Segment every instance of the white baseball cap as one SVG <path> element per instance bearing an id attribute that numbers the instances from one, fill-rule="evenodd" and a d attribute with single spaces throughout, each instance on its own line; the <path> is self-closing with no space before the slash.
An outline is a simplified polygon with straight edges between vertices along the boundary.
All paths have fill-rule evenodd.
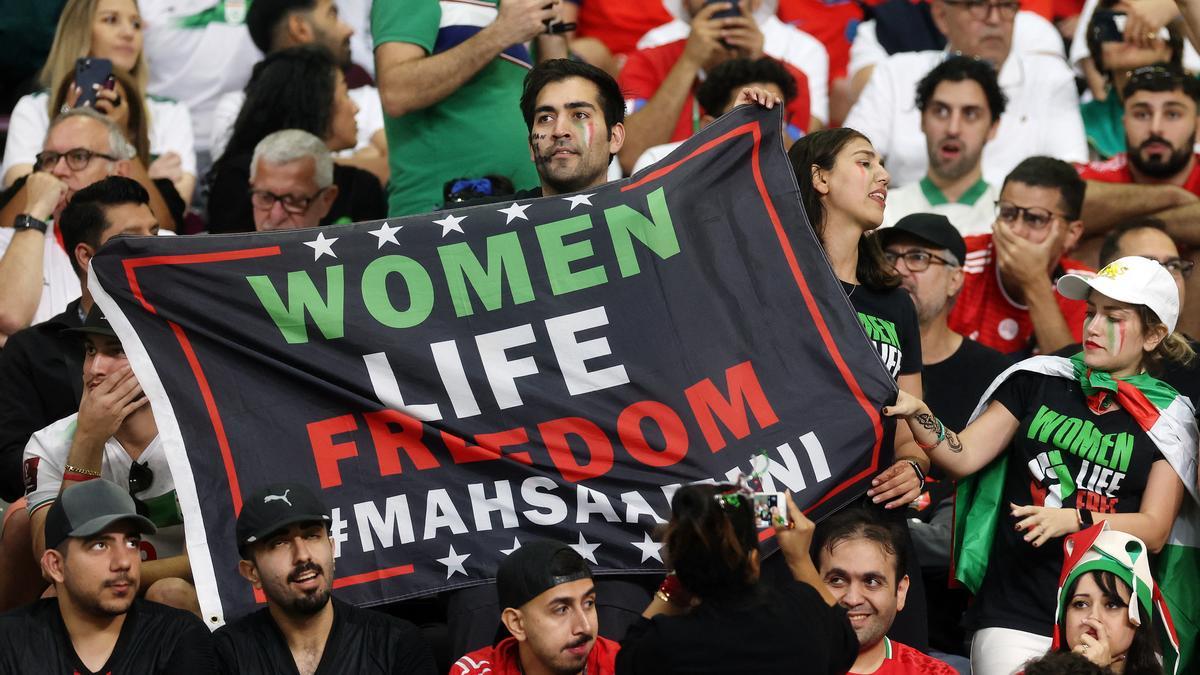
<path id="1" fill-rule="evenodd" d="M 1139 256 L 1127 256 L 1111 262 L 1093 276 L 1077 273 L 1066 274 L 1057 281 L 1057 290 L 1064 296 L 1071 299 L 1084 300 L 1094 290 L 1112 299 L 1134 305 L 1143 305 L 1149 308 L 1170 331 L 1174 333 L 1179 313 L 1179 297 L 1178 288 L 1172 276 L 1158 261 Z"/>

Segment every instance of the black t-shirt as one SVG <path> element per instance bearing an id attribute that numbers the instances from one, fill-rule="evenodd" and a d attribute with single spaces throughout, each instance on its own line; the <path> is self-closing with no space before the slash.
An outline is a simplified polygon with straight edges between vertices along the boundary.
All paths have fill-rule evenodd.
<path id="1" fill-rule="evenodd" d="M 1009 356 L 965 337 L 960 347 L 948 358 L 936 364 L 925 364 L 922 376 L 925 401 L 931 409 L 948 428 L 959 431 L 965 427 L 980 398 L 995 378 L 1013 363 Z"/>
<path id="2" fill-rule="evenodd" d="M 1087 509 L 1099 513 L 1137 513 L 1153 462 L 1165 460 L 1152 440 L 1144 433 L 1130 414 L 1116 407 L 1100 415 L 1091 411 L 1078 382 L 1064 378 L 1018 371 L 999 387 L 993 397 L 1020 421 L 1007 452 L 1007 464 L 1001 510 L 986 574 L 975 604 L 967 614 L 968 625 L 974 628 L 1002 627 L 1049 636 L 1053 627 L 1057 587 L 1063 561 L 1062 539 L 1054 539 L 1037 549 L 1023 540 L 1024 533 L 1015 531 L 1016 518 L 1010 515 L 1008 504 Z"/>
<path id="3" fill-rule="evenodd" d="M 701 673 L 755 675 L 806 673 L 844 675 L 857 658 L 858 642 L 844 609 L 829 606 L 813 588 L 804 583 L 788 580 L 772 587 L 763 584 L 742 596 L 731 598 L 709 598 L 684 616 L 659 615 L 651 619 L 641 619 L 628 629 L 616 659 L 616 674 L 621 675 L 667 675 L 673 673 Z"/>
<path id="4" fill-rule="evenodd" d="M 358 608 L 333 598 L 334 620 L 316 675 L 433 675 L 436 670 L 430 649 L 414 624 L 379 612 Z M 264 608 L 218 630 L 215 634 L 220 671 L 230 675 L 274 675 L 298 672 L 285 638 L 270 615 L 269 610 Z"/>
<path id="5" fill-rule="evenodd" d="M 864 285 L 853 285 L 842 282 L 842 286 L 857 313 L 861 325 L 874 346 L 886 369 L 893 378 L 903 375 L 923 372 L 919 326 L 914 305 L 908 292 L 899 287 L 884 291 L 876 291 Z"/>
<path id="6" fill-rule="evenodd" d="M 216 669 L 212 637 L 200 619 L 190 613 L 148 601 L 138 599 L 131 605 L 112 653 L 105 665 L 96 672 L 106 675 L 211 675 Z M 93 673 L 78 658 L 61 617 L 57 598 L 48 598 L 0 616 L 0 675 L 85 675 Z"/>

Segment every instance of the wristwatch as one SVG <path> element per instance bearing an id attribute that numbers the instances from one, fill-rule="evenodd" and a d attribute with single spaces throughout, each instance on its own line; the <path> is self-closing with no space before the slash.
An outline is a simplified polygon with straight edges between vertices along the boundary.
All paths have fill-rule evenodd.
<path id="1" fill-rule="evenodd" d="M 44 234 L 48 231 L 48 226 L 46 222 L 37 219 L 28 214 L 20 214 L 15 219 L 13 225 L 14 230 L 18 231 L 30 229 L 39 231 Z"/>

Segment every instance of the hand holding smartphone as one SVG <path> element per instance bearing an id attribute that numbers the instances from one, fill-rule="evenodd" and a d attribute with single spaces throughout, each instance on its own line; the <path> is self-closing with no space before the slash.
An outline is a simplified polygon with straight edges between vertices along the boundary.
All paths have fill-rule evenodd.
<path id="1" fill-rule="evenodd" d="M 727 3 L 733 5 L 730 9 L 718 11 L 712 15 L 712 19 L 731 18 L 741 16 L 740 0 L 705 0 L 705 5 L 709 5 L 723 3 Z"/>
<path id="2" fill-rule="evenodd" d="M 115 86 L 115 79 L 112 74 L 112 62 L 108 59 L 88 57 L 82 57 L 76 61 L 75 78 L 75 84 L 81 93 L 75 102 L 74 107 L 95 106 L 99 88 L 110 89 Z"/>

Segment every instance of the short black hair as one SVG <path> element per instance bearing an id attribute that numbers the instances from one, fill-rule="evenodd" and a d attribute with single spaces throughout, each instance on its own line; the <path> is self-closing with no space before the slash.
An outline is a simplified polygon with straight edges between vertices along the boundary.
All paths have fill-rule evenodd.
<path id="1" fill-rule="evenodd" d="M 77 275 L 82 273 L 73 251 L 79 243 L 85 243 L 95 248 L 99 247 L 102 234 L 111 225 L 106 214 L 108 207 L 126 204 L 149 205 L 149 194 L 136 180 L 122 176 L 109 176 L 76 192 L 61 214 L 58 225 L 63 236 L 64 246 Z"/>
<path id="2" fill-rule="evenodd" d="M 714 117 L 720 116 L 741 87 L 754 83 L 773 83 L 782 91 L 785 105 L 797 96 L 797 85 L 795 79 L 782 63 L 770 57 L 763 57 L 756 60 L 742 58 L 732 59 L 721 64 L 708 73 L 706 78 L 696 91 L 696 100 L 705 113 Z"/>
<path id="3" fill-rule="evenodd" d="M 532 132 L 537 96 L 545 86 L 574 77 L 578 77 L 591 81 L 598 88 L 598 100 L 610 137 L 612 128 L 619 123 L 623 123 L 625 112 L 624 101 L 619 85 L 613 77 L 601 69 L 586 63 L 565 59 L 552 59 L 538 64 L 525 76 L 520 107 L 528 128 Z"/>
<path id="4" fill-rule="evenodd" d="M 1071 164 L 1055 158 L 1044 156 L 1033 156 L 1022 161 L 1006 176 L 1000 192 L 1011 182 L 1017 182 L 1034 187 L 1054 188 L 1059 191 L 1061 204 L 1066 216 L 1071 221 L 1079 218 L 1082 210 L 1086 187 L 1086 183 Z"/>
<path id="5" fill-rule="evenodd" d="M 1025 664 L 1023 671 L 1025 675 L 1111 675 L 1112 671 L 1091 661 L 1085 655 L 1068 652 L 1050 652 Z"/>
<path id="6" fill-rule="evenodd" d="M 823 550 L 831 553 L 835 546 L 846 541 L 857 539 L 866 539 L 879 545 L 885 553 L 894 557 L 896 584 L 908 573 L 907 548 L 907 537 L 903 530 L 893 521 L 885 517 L 878 508 L 859 506 L 852 506 L 835 513 L 819 523 L 814 532 L 810 553 L 815 565 L 820 567 L 820 555 Z"/>
<path id="7" fill-rule="evenodd" d="M 917 85 L 915 102 L 918 109 L 923 113 L 933 97 L 938 85 L 945 81 L 956 82 L 972 80 L 979 84 L 985 95 L 993 123 L 998 121 L 1006 108 L 1008 99 L 1000 87 L 995 69 L 988 61 L 962 56 L 956 56 L 945 60 L 928 73 Z"/>
<path id="8" fill-rule="evenodd" d="M 273 51 L 275 37 L 281 23 L 293 12 L 310 11 L 316 9 L 316 0 L 254 0 L 247 11 L 245 18 L 245 22 L 253 42 L 264 55 Z"/>
<path id="9" fill-rule="evenodd" d="M 1178 69 L 1162 65 L 1155 65 L 1135 69 L 1126 84 L 1122 92 L 1123 100 L 1127 101 L 1132 95 L 1139 91 L 1162 92 L 1181 91 L 1200 107 L 1200 80 Z"/>
<path id="10" fill-rule="evenodd" d="M 1119 257 L 1120 241 L 1125 235 L 1136 230 L 1151 229 L 1166 233 L 1166 222 L 1154 216 L 1145 216 L 1118 225 L 1109 232 L 1102 243 L 1099 253 L 1099 267 L 1102 268 Z"/>

